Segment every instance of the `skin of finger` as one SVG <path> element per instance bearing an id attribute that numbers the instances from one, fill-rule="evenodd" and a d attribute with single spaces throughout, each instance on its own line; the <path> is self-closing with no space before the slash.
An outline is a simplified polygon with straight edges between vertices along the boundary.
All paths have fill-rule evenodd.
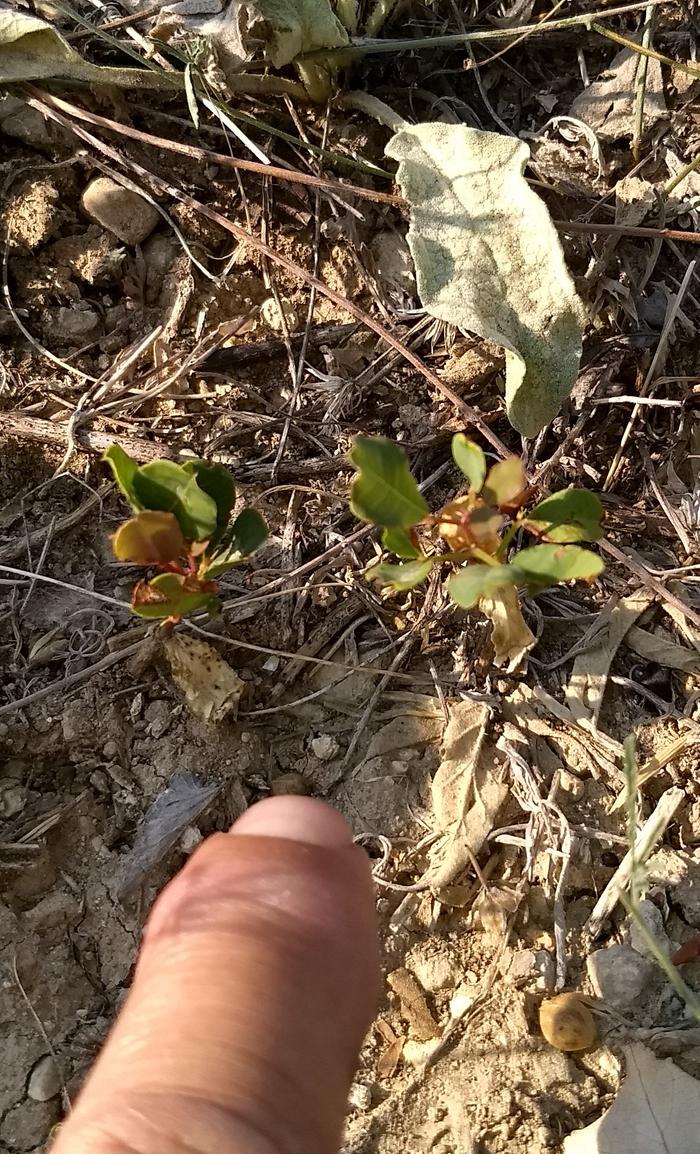
<path id="1" fill-rule="evenodd" d="M 60 1135 L 54 1154 L 261 1154 L 332 1154 L 338 1147 L 349 1086 L 361 1041 L 375 1008 L 378 985 L 377 941 L 371 876 L 366 856 L 354 846 L 335 848 L 301 844 L 281 838 L 221 835 L 208 839 L 157 902 L 148 925 L 132 991 L 73 1114 Z"/>

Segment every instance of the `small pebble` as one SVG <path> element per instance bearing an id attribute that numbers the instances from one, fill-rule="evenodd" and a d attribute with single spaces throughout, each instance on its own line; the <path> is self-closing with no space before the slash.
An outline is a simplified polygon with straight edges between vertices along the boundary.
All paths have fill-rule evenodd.
<path id="1" fill-rule="evenodd" d="M 191 854 L 203 840 L 203 836 L 199 829 L 195 826 L 188 826 L 180 837 L 180 848 L 183 853 L 187 855 Z"/>
<path id="2" fill-rule="evenodd" d="M 372 1090 L 370 1086 L 364 1083 L 355 1082 L 351 1085 L 348 1098 L 348 1106 L 352 1109 L 363 1112 L 369 1110 L 372 1104 Z"/>
<path id="3" fill-rule="evenodd" d="M 632 947 L 624 945 L 614 945 L 594 951 L 587 959 L 588 972 L 597 994 L 617 1010 L 627 1010 L 635 1004 L 654 974 L 655 970 L 654 964 L 638 953 Z"/>
<path id="4" fill-rule="evenodd" d="M 155 207 L 138 194 L 133 192 L 107 177 L 98 177 L 90 182 L 83 194 L 81 202 L 84 211 L 91 219 L 116 236 L 125 244 L 134 245 L 141 244 L 153 231 L 161 219 Z"/>
<path id="5" fill-rule="evenodd" d="M 273 796 L 291 795 L 307 796 L 310 792 L 310 783 L 306 780 L 302 774 L 293 771 L 288 773 L 280 775 L 271 782 L 270 791 Z"/>
<path id="6" fill-rule="evenodd" d="M 106 759 L 111 760 L 117 758 L 119 751 L 117 743 L 113 740 L 108 740 L 103 747 L 103 754 Z"/>
<path id="7" fill-rule="evenodd" d="M 46 1102 L 58 1095 L 61 1088 L 61 1076 L 55 1061 L 51 1055 L 44 1055 L 36 1064 L 30 1074 L 27 1091 L 28 1097 L 37 1102 Z"/>
<path id="8" fill-rule="evenodd" d="M 339 752 L 339 744 L 335 736 L 323 734 L 311 740 L 311 749 L 314 756 L 321 761 L 328 761 L 333 759 Z"/>

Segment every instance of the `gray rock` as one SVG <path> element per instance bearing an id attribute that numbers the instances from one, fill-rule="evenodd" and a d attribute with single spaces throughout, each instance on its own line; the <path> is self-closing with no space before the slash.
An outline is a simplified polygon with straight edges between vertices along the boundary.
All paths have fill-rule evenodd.
<path id="1" fill-rule="evenodd" d="M 151 737 L 157 740 L 164 736 L 171 724 L 173 719 L 173 710 L 170 703 L 162 699 L 158 699 L 149 703 L 146 708 L 144 716 L 148 724 L 148 732 Z"/>
<path id="2" fill-rule="evenodd" d="M 51 1055 L 44 1055 L 35 1065 L 30 1075 L 27 1091 L 28 1097 L 37 1102 L 47 1102 L 59 1094 L 61 1087 L 61 1075 L 55 1061 Z"/>
<path id="3" fill-rule="evenodd" d="M 594 952 L 587 959 L 588 973 L 597 994 L 613 1007 L 620 1010 L 629 1009 L 641 995 L 656 970 L 654 964 L 627 945 L 614 945 Z"/>
<path id="4" fill-rule="evenodd" d="M 323 734 L 311 740 L 311 748 L 312 752 L 317 759 L 325 762 L 333 759 L 339 753 L 339 744 L 336 738 L 332 735 Z"/>
<path id="5" fill-rule="evenodd" d="M 651 900 L 645 899 L 639 902 L 638 912 L 646 930 L 663 954 L 670 955 L 672 948 L 664 926 L 663 916 L 657 906 Z M 654 962 L 654 952 L 648 944 L 646 937 L 635 919 L 629 919 L 629 938 L 630 944 L 635 951 Z"/>
<path id="6" fill-rule="evenodd" d="M 57 340 L 67 343 L 75 343 L 82 344 L 92 339 L 101 327 L 99 315 L 91 308 L 78 306 L 73 308 L 63 307 L 59 308 L 52 330 Z"/>
<path id="7" fill-rule="evenodd" d="M 133 245 L 141 244 L 153 231 L 159 222 L 160 216 L 156 209 L 142 197 L 107 177 L 98 177 L 91 181 L 83 193 L 81 203 L 84 211 L 91 219 L 118 237 L 123 243 Z"/>

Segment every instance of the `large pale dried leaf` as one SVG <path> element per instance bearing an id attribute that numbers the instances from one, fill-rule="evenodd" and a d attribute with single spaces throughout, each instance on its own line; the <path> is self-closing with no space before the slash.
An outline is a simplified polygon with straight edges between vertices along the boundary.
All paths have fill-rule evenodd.
<path id="1" fill-rule="evenodd" d="M 527 145 L 516 139 L 452 124 L 428 123 L 400 129 L 387 145 L 386 154 L 400 162 L 397 179 L 412 208 L 408 240 L 416 265 L 419 295 L 429 314 L 495 342 L 506 350 L 506 400 L 510 422 L 527 437 L 537 434 L 556 414 L 574 384 L 580 360 L 583 310 L 566 267 L 558 236 L 544 203 L 524 180 L 523 172 L 530 155 Z"/>
<path id="2" fill-rule="evenodd" d="M 176 32 L 205 39 L 214 50 L 218 61 L 225 73 L 237 73 L 251 59 L 262 56 L 276 68 L 281 68 L 303 54 L 326 48 L 341 47 L 349 42 L 348 34 L 335 14 L 328 0 L 182 0 L 162 8 L 153 31 L 155 35 L 170 37 Z"/>
<path id="3" fill-rule="evenodd" d="M 235 714 L 245 684 L 239 676 L 211 645 L 195 636 L 177 633 L 164 640 L 164 647 L 170 666 L 173 679 L 185 695 L 189 707 L 196 716 L 207 722 L 217 723 L 223 721 L 231 712 Z"/>
<path id="4" fill-rule="evenodd" d="M 45 21 L 29 13 L 2 8 L 0 12 L 0 84 L 49 79 L 56 77 L 134 88 L 172 88 L 173 84 L 163 73 L 149 69 L 121 68 L 96 65 L 84 60 L 52 26 Z"/>
<path id="5" fill-rule="evenodd" d="M 597 639 L 583 652 L 576 657 L 565 693 L 568 706 L 576 721 L 597 721 L 601 708 L 610 666 L 615 655 L 627 632 L 653 598 L 653 594 L 641 589 L 635 594 L 607 606 L 600 615 Z"/>
<path id="6" fill-rule="evenodd" d="M 494 648 L 494 664 L 500 667 L 506 666 L 507 672 L 513 672 L 520 664 L 527 653 L 536 643 L 536 638 L 523 618 L 517 590 L 512 586 L 503 586 L 494 596 L 482 598 L 478 607 L 492 623 L 492 641 Z"/>
<path id="7" fill-rule="evenodd" d="M 698 1149 L 698 1136 L 700 1132 L 700 1083 L 675 1065 L 671 1059 L 660 1061 L 644 1046 L 637 1044 L 625 1047 L 626 1073 L 624 1082 L 612 1106 L 594 1123 L 569 1135 L 563 1142 L 563 1154 L 630 1154 L 633 1150 L 643 1154 L 689 1154 Z"/>
<path id="8" fill-rule="evenodd" d="M 172 847 L 179 836 L 192 822 L 196 820 L 213 799 L 221 786 L 214 784 L 204 785 L 188 774 L 175 776 L 168 787 L 150 806 L 137 833 L 133 848 L 124 861 L 122 879 L 119 892 L 121 898 L 126 898 L 145 881 L 150 872 Z"/>
<path id="9" fill-rule="evenodd" d="M 614 140 L 632 135 L 634 130 L 634 115 L 633 108 L 636 77 L 642 57 L 640 53 L 625 48 L 615 56 L 606 70 L 576 97 L 571 106 L 571 115 L 585 122 L 604 140 Z M 647 131 L 667 115 L 661 66 L 660 62 L 648 58 L 644 105 L 644 129 Z"/>
<path id="10" fill-rule="evenodd" d="M 443 759 L 430 787 L 437 828 L 445 834 L 445 841 L 439 845 L 436 857 L 424 878 L 436 889 L 449 885 L 469 864 L 472 856 L 478 853 L 491 830 L 508 791 L 507 785 L 495 776 L 498 764 L 494 749 L 485 739 L 489 716 L 488 707 L 482 703 L 463 701 L 452 707 L 444 738 Z"/>

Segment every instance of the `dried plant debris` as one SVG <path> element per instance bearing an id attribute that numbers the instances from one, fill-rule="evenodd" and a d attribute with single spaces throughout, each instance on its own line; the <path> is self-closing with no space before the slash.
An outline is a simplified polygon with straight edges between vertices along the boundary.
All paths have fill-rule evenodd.
<path id="1" fill-rule="evenodd" d="M 169 39 L 176 33 L 191 43 L 200 38 L 215 55 L 216 60 L 226 74 L 240 72 L 255 57 L 261 56 L 275 68 L 281 68 L 303 54 L 326 48 L 342 47 L 349 42 L 349 36 L 327 0 L 228 0 L 181 0 L 181 2 L 164 6 L 157 17 L 152 33 L 162 39 Z"/>
<path id="2" fill-rule="evenodd" d="M 611 141 L 632 136 L 634 129 L 634 96 L 638 69 L 642 60 L 641 53 L 625 48 L 614 57 L 607 69 L 575 98 L 570 109 L 571 115 L 589 125 L 601 139 Z M 667 117 L 660 61 L 648 58 L 644 105 L 644 127 L 647 132 L 659 121 Z"/>
<path id="3" fill-rule="evenodd" d="M 500 777 L 498 756 L 486 735 L 490 712 L 486 704 L 464 701 L 453 706 L 444 737 L 443 760 L 433 779 L 431 791 L 437 828 L 445 835 L 443 841 L 438 844 L 433 861 L 425 878 L 435 890 L 447 886 L 469 865 L 474 855 L 478 854 L 495 823 L 496 816 L 508 793 L 508 787 Z"/>
<path id="4" fill-rule="evenodd" d="M 671 1059 L 660 1061 L 644 1046 L 637 1044 L 625 1048 L 626 1074 L 624 1082 L 611 1108 L 591 1125 L 568 1136 L 563 1143 L 563 1154 L 628 1154 L 633 1150 L 649 1154 L 688 1154 L 697 1149 L 700 1130 L 700 1083 L 676 1066 Z"/>
<path id="5" fill-rule="evenodd" d="M 601 709 L 610 666 L 617 651 L 629 629 L 653 599 L 653 594 L 645 590 L 641 590 L 631 596 L 608 604 L 599 616 L 597 637 L 587 649 L 576 657 L 566 691 L 566 700 L 574 719 L 596 722 Z"/>
<path id="6" fill-rule="evenodd" d="M 173 79 L 157 70 L 112 67 L 97 65 L 85 60 L 74 50 L 57 30 L 45 21 L 29 13 L 0 8 L 0 85 L 33 80 L 46 80 L 58 77 L 75 81 L 85 81 L 130 88 L 173 88 Z"/>
<path id="7" fill-rule="evenodd" d="M 416 266 L 419 295 L 429 314 L 494 342 L 506 350 L 506 403 L 510 421 L 521 434 L 533 437 L 554 417 L 573 386 L 579 366 L 584 311 L 566 267 L 560 242 L 545 205 L 522 176 L 530 152 L 520 140 L 459 125 L 426 123 L 400 129 L 386 147 L 387 155 L 399 161 L 397 180 L 412 209 L 408 241 Z"/>
<path id="8" fill-rule="evenodd" d="M 145 882 L 150 872 L 172 847 L 186 828 L 200 816 L 216 795 L 220 788 L 218 784 L 203 785 L 190 775 L 178 775 L 172 779 L 171 784 L 153 803 L 145 814 L 131 851 L 124 863 L 122 879 L 119 893 L 122 900 L 127 898 Z"/>
<path id="9" fill-rule="evenodd" d="M 209 643 L 187 634 L 175 634 L 165 640 L 163 647 L 169 663 L 173 679 L 184 694 L 188 705 L 193 714 L 205 722 L 220 723 L 231 714 L 235 716 L 245 684 L 232 668 Z"/>

